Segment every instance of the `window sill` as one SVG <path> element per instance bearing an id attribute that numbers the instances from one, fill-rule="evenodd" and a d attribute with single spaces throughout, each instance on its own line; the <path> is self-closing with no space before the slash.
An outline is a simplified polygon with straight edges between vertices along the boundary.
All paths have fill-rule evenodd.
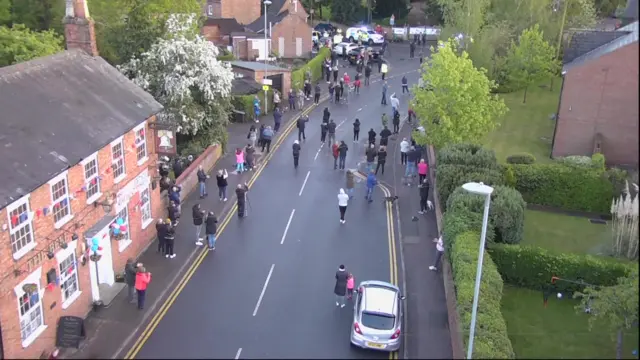
<path id="1" fill-rule="evenodd" d="M 146 156 L 141 159 L 137 161 L 137 165 L 140 166 L 147 162 L 149 158 L 150 157 Z"/>
<path id="2" fill-rule="evenodd" d="M 118 251 L 121 253 L 127 249 L 132 242 L 133 241 L 129 239 L 127 240 L 122 240 L 118 241 Z"/>
<path id="3" fill-rule="evenodd" d="M 61 305 L 62 309 L 67 309 L 71 304 L 77 300 L 82 293 L 81 291 L 76 291 L 73 295 L 66 299 Z"/>
<path id="4" fill-rule="evenodd" d="M 59 229 L 61 228 L 68 223 L 74 218 L 74 215 L 70 214 L 61 219 L 53 225 L 55 229 Z"/>
<path id="5" fill-rule="evenodd" d="M 154 219 L 152 218 L 151 218 L 141 224 L 143 225 L 141 226 L 142 230 L 146 229 L 152 222 L 153 224 Z"/>
<path id="6" fill-rule="evenodd" d="M 126 177 L 126 173 L 123 173 L 123 174 L 114 179 L 114 184 L 117 184 L 124 180 Z"/>
<path id="7" fill-rule="evenodd" d="M 13 254 L 13 256 L 14 260 L 18 260 L 24 256 L 38 245 L 37 244 L 35 241 L 32 241 L 31 243 L 25 246 L 17 252 Z"/>
<path id="8" fill-rule="evenodd" d="M 49 326 L 45 325 L 41 325 L 39 328 L 26 339 L 22 341 L 22 347 L 25 348 L 29 347 L 47 328 Z M 43 317 L 44 319 L 44 315 L 43 313 Z"/>
<path id="9" fill-rule="evenodd" d="M 101 191 L 88 198 L 86 202 L 88 206 L 92 204 L 99 199 L 102 195 Z"/>

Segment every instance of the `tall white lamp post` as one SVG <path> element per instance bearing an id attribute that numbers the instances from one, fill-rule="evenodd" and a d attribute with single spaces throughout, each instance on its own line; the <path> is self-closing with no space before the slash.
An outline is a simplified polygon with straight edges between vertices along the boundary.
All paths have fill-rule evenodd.
<path id="1" fill-rule="evenodd" d="M 470 182 L 462 186 L 464 190 L 470 193 L 485 196 L 483 220 L 481 234 L 481 238 L 479 250 L 476 276 L 474 294 L 469 338 L 468 342 L 467 359 L 472 359 L 473 346 L 474 342 L 476 320 L 477 316 L 478 301 L 481 282 L 486 235 L 491 197 L 491 195 L 494 189 L 491 187 L 482 183 Z"/>
<path id="2" fill-rule="evenodd" d="M 263 85 L 266 85 L 267 73 L 267 69 L 268 65 L 267 63 L 269 54 L 267 36 L 267 20 L 268 14 L 267 9 L 273 2 L 269 0 L 263 0 L 264 8 L 264 33 L 265 53 L 264 66 Z M 264 91 L 265 105 L 265 114 L 268 110 L 268 97 L 266 87 Z"/>

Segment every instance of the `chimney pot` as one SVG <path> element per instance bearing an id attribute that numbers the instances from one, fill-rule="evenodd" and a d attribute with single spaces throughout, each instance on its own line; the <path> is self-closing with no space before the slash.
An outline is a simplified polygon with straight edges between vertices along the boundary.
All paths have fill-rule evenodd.
<path id="1" fill-rule="evenodd" d="M 65 34 L 66 46 L 68 50 L 80 48 L 92 56 L 98 56 L 97 43 L 96 45 L 94 22 L 89 16 L 86 0 L 66 0 L 66 15 L 64 20 L 65 28 Z"/>

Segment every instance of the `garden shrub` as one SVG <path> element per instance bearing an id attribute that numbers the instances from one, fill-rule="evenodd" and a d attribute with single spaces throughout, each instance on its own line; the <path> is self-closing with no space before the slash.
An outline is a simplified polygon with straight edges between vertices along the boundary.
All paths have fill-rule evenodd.
<path id="1" fill-rule="evenodd" d="M 256 94 L 246 95 L 239 95 L 233 96 L 232 103 L 235 110 L 245 112 L 245 122 L 253 121 L 255 117 L 253 106 L 254 97 L 257 95 L 260 100 L 261 108 L 261 115 L 265 115 L 270 112 L 265 112 L 264 92 L 262 91 Z M 267 93 L 268 105 L 268 111 L 273 111 L 273 90 L 269 90 Z"/>
<path id="2" fill-rule="evenodd" d="M 450 254 L 451 247 L 452 245 L 460 234 L 470 231 L 480 232 L 482 227 L 483 217 L 482 213 L 472 212 L 471 210 L 462 208 L 454 211 L 447 211 L 443 216 L 443 236 L 445 248 L 445 254 Z M 490 218 L 487 228 L 486 241 L 488 245 L 494 242 L 495 233 L 496 232 Z"/>
<path id="3" fill-rule="evenodd" d="M 503 281 L 498 272 L 495 265 L 489 256 L 485 256 L 484 260 L 480 290 L 481 303 L 478 307 L 477 319 L 473 353 L 473 358 L 498 359 L 513 359 L 515 355 L 507 331 L 507 327 L 501 312 L 501 303 L 503 287 Z M 458 235 L 451 248 L 451 263 L 456 292 L 457 311 L 462 329 L 465 348 L 467 347 L 474 293 L 479 243 L 479 236 L 477 232 L 466 232 Z"/>
<path id="4" fill-rule="evenodd" d="M 508 156 L 505 161 L 509 164 L 532 164 L 536 162 L 536 159 L 534 155 L 527 153 L 517 153 L 519 154 L 515 154 Z"/>
<path id="5" fill-rule="evenodd" d="M 446 164 L 453 165 L 463 165 L 487 168 L 494 168 L 498 165 L 494 151 L 475 144 L 461 143 L 463 144 L 455 144 L 447 146 L 437 152 L 437 164 L 442 165 Z"/>
<path id="6" fill-rule="evenodd" d="M 618 278 L 626 276 L 631 270 L 630 266 L 616 260 L 588 255 L 554 252 L 540 247 L 515 245 L 495 244 L 489 247 L 489 252 L 500 274 L 505 282 L 514 286 L 543 291 L 551 286 L 551 277 L 555 276 L 569 280 L 577 281 L 581 278 L 585 283 L 601 286 L 610 286 L 616 284 Z M 568 292 L 583 291 L 582 285 L 561 281 L 556 281 L 554 290 L 558 292 Z"/>
<path id="7" fill-rule="evenodd" d="M 527 203 L 548 206 L 567 210 L 591 212 L 606 214 L 610 212 L 611 201 L 615 194 L 613 185 L 607 175 L 595 169 L 556 164 L 512 165 L 516 180 L 516 189 L 520 192 Z"/>
<path id="8" fill-rule="evenodd" d="M 587 168 L 593 168 L 593 162 L 591 157 L 585 156 L 568 156 L 566 157 L 561 157 L 555 158 L 556 162 L 569 166 L 573 166 Z"/>
<path id="9" fill-rule="evenodd" d="M 306 70 L 311 70 L 311 79 L 313 84 L 314 83 L 322 78 L 322 66 L 323 62 L 326 57 L 330 56 L 331 52 L 330 48 L 323 47 L 314 58 L 311 59 L 308 63 L 297 70 L 291 72 L 291 88 L 297 91 L 303 87 L 304 83 L 304 74 L 308 71 Z"/>
<path id="10" fill-rule="evenodd" d="M 511 188 L 515 188 L 516 184 L 516 179 L 515 174 L 511 165 L 507 165 L 503 167 L 504 171 L 504 179 L 505 185 L 511 187 Z"/>
<path id="11" fill-rule="evenodd" d="M 449 196 L 458 187 L 468 182 L 481 182 L 491 186 L 504 185 L 504 179 L 503 172 L 500 167 L 490 168 L 485 168 L 465 165 L 443 164 L 438 164 L 436 171 L 436 176 L 438 189 L 438 193 L 441 203 L 446 204 Z"/>
<path id="12" fill-rule="evenodd" d="M 592 164 L 595 169 L 598 169 L 603 171 L 607 168 L 605 168 L 606 162 L 604 155 L 601 153 L 594 153 L 591 158 Z"/>

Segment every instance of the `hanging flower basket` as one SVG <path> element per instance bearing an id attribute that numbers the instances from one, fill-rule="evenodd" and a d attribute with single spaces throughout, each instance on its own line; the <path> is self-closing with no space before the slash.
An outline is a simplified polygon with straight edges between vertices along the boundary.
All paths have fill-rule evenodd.
<path id="1" fill-rule="evenodd" d="M 96 262 L 97 262 L 101 259 L 102 255 L 98 254 L 94 254 L 90 256 L 90 260 Z"/>
<path id="2" fill-rule="evenodd" d="M 127 234 L 123 232 L 119 231 L 116 233 L 113 228 L 110 231 L 111 240 L 119 241 L 123 240 L 127 238 Z"/>

